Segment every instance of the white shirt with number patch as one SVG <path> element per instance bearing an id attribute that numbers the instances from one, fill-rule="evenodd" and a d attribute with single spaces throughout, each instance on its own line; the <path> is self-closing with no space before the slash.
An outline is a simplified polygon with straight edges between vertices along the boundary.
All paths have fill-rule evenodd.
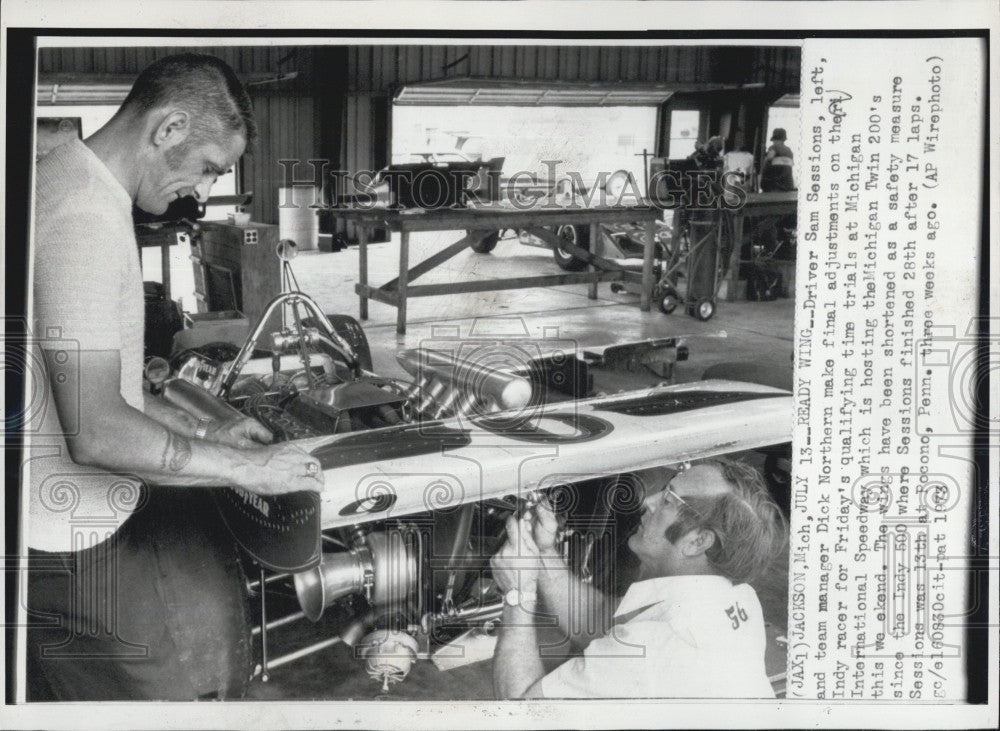
<path id="1" fill-rule="evenodd" d="M 774 698 L 765 670 L 766 637 L 761 607 L 754 589 L 746 584 L 734 585 L 722 576 L 703 575 L 655 578 L 631 585 L 616 612 L 616 624 L 607 635 L 591 642 L 582 656 L 573 658 L 542 679 L 541 691 L 546 698 L 616 698 L 620 697 L 647 698 Z"/>

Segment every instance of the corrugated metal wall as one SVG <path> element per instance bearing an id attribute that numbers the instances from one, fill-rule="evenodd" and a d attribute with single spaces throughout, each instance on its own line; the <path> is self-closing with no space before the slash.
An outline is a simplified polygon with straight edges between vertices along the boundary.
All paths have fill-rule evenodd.
<path id="1" fill-rule="evenodd" d="M 484 78 L 559 81 L 690 83 L 742 83 L 763 82 L 789 92 L 797 91 L 799 84 L 800 53 L 797 47 L 757 48 L 753 47 L 653 46 L 595 46 L 386 45 L 350 47 L 348 53 L 348 90 L 354 92 L 389 92 L 399 85 L 448 78 L 477 77 Z"/>
<path id="2" fill-rule="evenodd" d="M 259 128 L 260 140 L 248 163 L 252 171 L 252 183 L 254 195 L 251 210 L 253 220 L 277 224 L 280 187 L 285 184 L 286 167 L 279 164 L 278 160 L 299 160 L 304 163 L 286 173 L 300 179 L 312 179 L 313 173 L 306 161 L 320 157 L 318 153 L 320 144 L 314 109 L 314 100 L 310 97 L 300 97 L 281 94 L 260 92 L 251 94 Z"/>
<path id="3" fill-rule="evenodd" d="M 285 46 L 263 45 L 261 46 L 169 47 L 68 48 L 42 48 L 39 53 L 39 73 L 124 74 L 137 74 L 156 59 L 175 53 L 207 53 L 218 57 L 225 61 L 239 74 L 275 72 L 279 67 L 279 62 L 295 48 Z M 309 48 L 299 49 L 308 52 Z"/>
<path id="4" fill-rule="evenodd" d="M 475 77 L 483 78 L 562 81 L 689 83 L 704 82 L 748 83 L 762 82 L 784 93 L 794 93 L 799 87 L 800 53 L 799 47 L 653 46 L 621 46 L 361 45 L 346 47 L 346 69 L 338 69 L 346 78 L 347 91 L 387 93 L 402 84 L 448 78 Z M 219 56 L 241 74 L 263 74 L 294 70 L 309 75 L 316 59 L 331 47 L 261 45 L 257 46 L 87 48 L 44 48 L 39 55 L 40 74 L 135 74 L 158 57 L 179 52 L 203 52 Z M 333 72 L 328 68 L 316 65 L 318 74 Z"/>

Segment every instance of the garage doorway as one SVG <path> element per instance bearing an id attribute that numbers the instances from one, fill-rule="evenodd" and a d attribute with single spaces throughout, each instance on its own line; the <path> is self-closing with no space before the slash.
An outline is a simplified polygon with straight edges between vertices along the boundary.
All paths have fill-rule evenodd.
<path id="1" fill-rule="evenodd" d="M 795 155 L 800 155 L 800 121 L 799 94 L 787 94 L 774 103 L 768 110 L 768 114 L 766 135 L 767 145 L 770 145 L 771 136 L 776 128 L 784 128 L 788 137 L 786 143 Z"/>
<path id="2" fill-rule="evenodd" d="M 666 154 L 667 159 L 673 160 L 686 158 L 695 152 L 702 120 L 702 111 L 695 109 L 671 109 L 670 114 L 669 135 Z"/>
<path id="3" fill-rule="evenodd" d="M 427 161 L 445 162 L 482 160 L 503 157 L 502 178 L 506 179 L 522 170 L 543 179 L 549 178 L 549 167 L 542 161 L 557 161 L 557 173 L 577 172 L 588 187 L 593 185 L 601 172 L 609 175 L 618 169 L 631 172 L 641 194 L 646 195 L 643 150 L 652 155 L 655 149 L 658 106 L 563 106 L 551 105 L 529 106 L 456 106 L 394 104 L 392 114 L 391 159 L 393 164 Z"/>

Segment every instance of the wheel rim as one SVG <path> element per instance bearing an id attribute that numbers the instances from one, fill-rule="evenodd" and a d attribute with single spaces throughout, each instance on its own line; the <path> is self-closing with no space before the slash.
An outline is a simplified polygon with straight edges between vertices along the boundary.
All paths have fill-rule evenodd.
<path id="1" fill-rule="evenodd" d="M 561 241 L 565 241 L 573 245 L 577 245 L 577 240 L 576 231 L 574 227 L 570 225 L 563 225 L 557 231 L 557 235 Z M 560 245 L 558 248 L 559 253 L 566 258 L 575 258 L 572 254 L 568 252 Z"/>
<path id="2" fill-rule="evenodd" d="M 700 303 L 698 310 L 701 317 L 706 319 L 712 315 L 714 307 L 710 301 L 707 301 Z"/>
<path id="3" fill-rule="evenodd" d="M 665 288 L 660 297 L 660 309 L 667 314 L 669 314 L 681 303 L 674 288 Z"/>

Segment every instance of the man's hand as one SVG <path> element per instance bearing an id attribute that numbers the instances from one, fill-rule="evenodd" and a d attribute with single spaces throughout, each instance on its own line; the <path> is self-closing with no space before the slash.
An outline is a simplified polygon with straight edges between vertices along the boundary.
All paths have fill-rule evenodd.
<path id="1" fill-rule="evenodd" d="M 546 609 L 556 615 L 559 627 L 575 648 L 582 650 L 593 639 L 605 634 L 610 624 L 614 603 L 592 585 L 584 582 L 570 567 L 562 556 L 559 538 L 560 521 L 548 502 L 542 499 L 534 508 L 531 523 L 532 540 L 539 555 L 539 570 L 536 575 L 539 596 Z M 581 607 L 591 616 L 599 619 L 596 624 L 579 622 Z"/>
<path id="2" fill-rule="evenodd" d="M 256 420 L 250 417 L 244 417 L 235 420 L 223 422 L 215 422 L 210 425 L 205 436 L 205 440 L 242 449 L 248 449 L 271 443 L 273 439 L 272 433 Z"/>
<path id="3" fill-rule="evenodd" d="M 513 514 L 508 518 L 506 526 L 507 530 L 507 542 L 491 559 L 492 576 L 503 593 L 515 588 L 524 591 L 534 593 L 537 585 L 537 576 L 539 568 L 539 550 L 532 536 L 532 516 L 528 511 L 519 521 Z"/>
<path id="4" fill-rule="evenodd" d="M 273 440 L 272 433 L 256 420 L 235 412 L 233 418 L 209 420 L 203 433 L 199 434 L 198 429 L 202 422 L 191 414 L 171 404 L 161 397 L 144 392 L 143 410 L 145 414 L 174 432 L 186 437 L 196 437 L 208 442 L 224 445 L 238 449 L 248 449 L 264 444 L 270 444 Z"/>
<path id="5" fill-rule="evenodd" d="M 246 456 L 246 462 L 239 467 L 235 476 L 235 484 L 253 493 L 266 496 L 306 490 L 320 491 L 324 484 L 324 476 L 319 460 L 304 451 L 290 442 L 276 444 L 243 451 Z"/>
<path id="6" fill-rule="evenodd" d="M 558 541 L 559 523 L 556 515 L 547 500 L 542 499 L 535 507 L 533 511 L 532 532 L 532 538 L 539 554 L 546 557 L 561 556 Z"/>
<path id="7" fill-rule="evenodd" d="M 545 671 L 540 657 L 534 612 L 535 600 L 522 596 L 522 603 L 516 606 L 504 601 L 500 634 L 494 656 L 494 688 L 497 699 L 521 698 L 530 695 L 540 695 L 540 688 L 535 687 L 544 675 Z M 507 521 L 507 542 L 491 560 L 493 577 L 501 591 L 505 593 L 516 588 L 525 593 L 536 594 L 541 559 L 532 534 L 532 524 L 536 521 L 529 510 L 518 521 L 512 514 Z"/>

